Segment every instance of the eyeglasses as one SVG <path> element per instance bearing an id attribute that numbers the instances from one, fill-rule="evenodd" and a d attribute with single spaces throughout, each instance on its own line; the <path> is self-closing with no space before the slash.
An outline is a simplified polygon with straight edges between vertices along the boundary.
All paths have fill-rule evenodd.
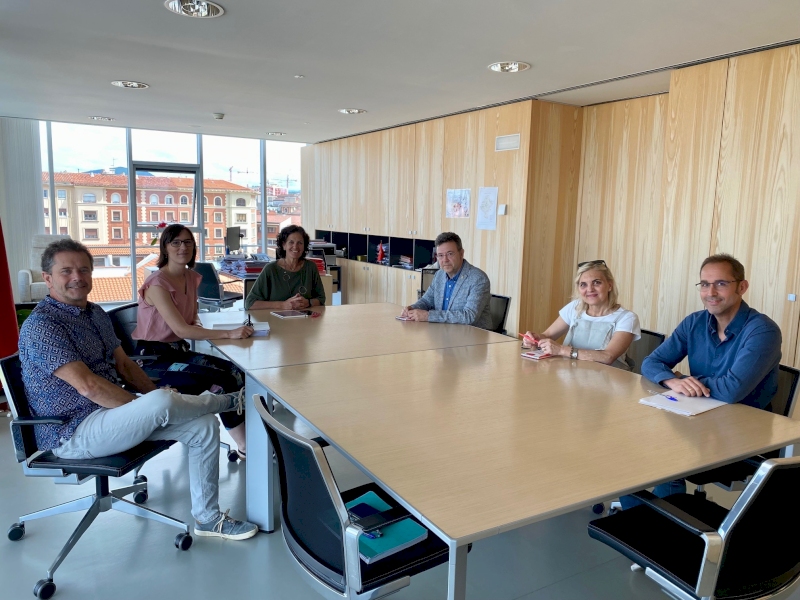
<path id="1" fill-rule="evenodd" d="M 170 241 L 169 245 L 174 248 L 180 248 L 184 244 L 187 248 L 193 246 L 195 242 L 194 239 L 189 239 L 181 240 L 177 239 Z"/>
<path id="2" fill-rule="evenodd" d="M 601 259 L 596 259 L 598 260 L 594 260 L 582 262 L 578 263 L 578 268 L 580 268 L 586 265 L 597 264 L 602 264 L 603 266 L 607 266 L 606 265 L 605 261 Z"/>
<path id="3" fill-rule="evenodd" d="M 455 257 L 457 253 L 453 251 L 449 251 L 445 253 L 437 253 L 436 256 L 437 260 L 441 260 L 445 258 L 445 256 L 448 260 L 452 260 Z"/>
<path id="4" fill-rule="evenodd" d="M 737 283 L 741 280 L 734 280 L 730 281 L 726 280 L 719 280 L 714 282 L 710 282 L 702 281 L 694 285 L 699 289 L 704 291 L 709 290 L 712 286 L 718 289 L 723 290 L 728 288 L 732 284 Z"/>

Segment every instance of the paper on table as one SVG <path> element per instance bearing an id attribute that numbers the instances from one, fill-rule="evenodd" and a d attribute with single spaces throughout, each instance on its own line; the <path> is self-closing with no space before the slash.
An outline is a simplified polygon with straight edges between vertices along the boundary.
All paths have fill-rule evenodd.
<path id="1" fill-rule="evenodd" d="M 243 326 L 243 323 L 239 322 L 221 322 L 212 324 L 211 329 L 218 329 L 230 330 L 238 328 Z M 269 322 L 252 322 L 251 326 L 252 326 L 255 331 L 261 331 L 270 332 L 270 327 Z"/>
<path id="2" fill-rule="evenodd" d="M 657 408 L 685 416 L 694 416 L 725 405 L 726 403 L 712 398 L 700 397 L 691 397 L 673 392 L 664 392 L 648 397 L 640 399 L 640 403 Z"/>

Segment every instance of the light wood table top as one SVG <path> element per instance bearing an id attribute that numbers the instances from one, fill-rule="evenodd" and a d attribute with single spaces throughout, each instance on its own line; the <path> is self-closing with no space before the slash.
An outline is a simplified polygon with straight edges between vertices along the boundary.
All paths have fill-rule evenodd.
<path id="1" fill-rule="evenodd" d="M 639 376 L 599 364 L 558 358 L 537 362 L 521 359 L 519 344 L 509 343 L 434 350 L 260 370 L 249 373 L 286 405 L 364 469 L 427 524 L 458 543 L 473 541 L 662 482 L 800 441 L 800 422 L 741 405 L 728 405 L 690 419 L 637 403 L 654 386 Z"/>
<path id="2" fill-rule="evenodd" d="M 254 322 L 268 321 L 270 325 L 269 337 L 256 337 L 245 340 L 213 340 L 213 344 L 233 362 L 244 370 L 347 359 L 374 355 L 399 353 L 449 347 L 510 342 L 512 338 L 477 328 L 458 324 L 402 322 L 395 319 L 402 309 L 399 305 L 384 303 L 318 307 L 312 309 L 323 314 L 320 318 L 281 319 L 270 314 L 271 310 L 254 310 L 249 312 Z M 226 311 L 213 313 L 201 313 L 200 317 L 204 327 L 210 327 L 215 323 L 240 322 L 247 317 L 243 311 Z"/>

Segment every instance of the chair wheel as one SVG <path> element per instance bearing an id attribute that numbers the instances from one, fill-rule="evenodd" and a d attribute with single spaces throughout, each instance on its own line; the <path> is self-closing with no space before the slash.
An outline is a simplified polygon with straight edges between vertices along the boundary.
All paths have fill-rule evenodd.
<path id="1" fill-rule="evenodd" d="M 149 496 L 146 490 L 140 490 L 134 494 L 133 499 L 136 504 L 143 504 L 147 502 Z"/>
<path id="2" fill-rule="evenodd" d="M 592 506 L 592 511 L 594 514 L 601 515 L 604 511 L 606 506 L 602 503 L 597 503 Z"/>
<path id="3" fill-rule="evenodd" d="M 191 547 L 193 540 L 192 536 L 187 533 L 181 533 L 176 536 L 174 544 L 175 543 L 176 548 L 177 548 L 183 551 L 187 550 Z"/>
<path id="4" fill-rule="evenodd" d="M 23 538 L 25 534 L 25 527 L 24 523 L 14 523 L 9 528 L 7 534 L 9 540 L 13 541 L 17 541 Z"/>
<path id="5" fill-rule="evenodd" d="M 34 588 L 33 592 L 36 597 L 40 599 L 45 600 L 52 598 L 56 591 L 56 586 L 52 579 L 42 579 L 37 582 Z"/>
<path id="6" fill-rule="evenodd" d="M 238 461 L 239 457 L 237 451 L 233 449 L 232 449 L 227 452 L 227 458 L 229 462 L 234 463 Z"/>
<path id="7" fill-rule="evenodd" d="M 143 475 L 139 475 L 134 478 L 134 484 L 147 483 L 147 477 Z"/>

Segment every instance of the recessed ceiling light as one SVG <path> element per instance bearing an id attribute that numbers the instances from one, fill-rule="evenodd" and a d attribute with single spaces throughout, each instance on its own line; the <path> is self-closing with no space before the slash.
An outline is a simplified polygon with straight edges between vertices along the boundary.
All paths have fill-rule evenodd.
<path id="1" fill-rule="evenodd" d="M 101 116 L 89 116 L 88 119 L 98 121 L 114 121 L 115 119 L 111 117 Z"/>
<path id="2" fill-rule="evenodd" d="M 298 74 L 294 75 L 294 78 L 299 79 L 301 79 L 305 77 L 305 76 L 301 74 Z"/>
<path id="3" fill-rule="evenodd" d="M 267 135 L 270 136 L 284 136 L 287 134 L 283 132 L 279 132 L 275 131 L 276 132 L 268 132 Z"/>
<path id="4" fill-rule="evenodd" d="M 112 85 L 123 88 L 130 89 L 145 89 L 151 87 L 147 83 L 139 82 L 122 80 L 111 81 Z"/>
<path id="5" fill-rule="evenodd" d="M 215 18 L 223 15 L 225 11 L 221 6 L 213 2 L 206 0 L 167 0 L 164 4 L 167 9 L 179 15 L 197 18 Z"/>
<path id="6" fill-rule="evenodd" d="M 340 114 L 341 113 L 350 115 L 355 114 L 359 114 L 366 113 L 367 111 L 363 109 L 353 108 L 342 108 L 344 109 L 339 109 Z"/>
<path id="7" fill-rule="evenodd" d="M 490 70 L 501 73 L 512 73 L 521 72 L 529 69 L 531 65 L 525 62 L 513 61 L 506 61 L 494 63 L 488 66 Z"/>

